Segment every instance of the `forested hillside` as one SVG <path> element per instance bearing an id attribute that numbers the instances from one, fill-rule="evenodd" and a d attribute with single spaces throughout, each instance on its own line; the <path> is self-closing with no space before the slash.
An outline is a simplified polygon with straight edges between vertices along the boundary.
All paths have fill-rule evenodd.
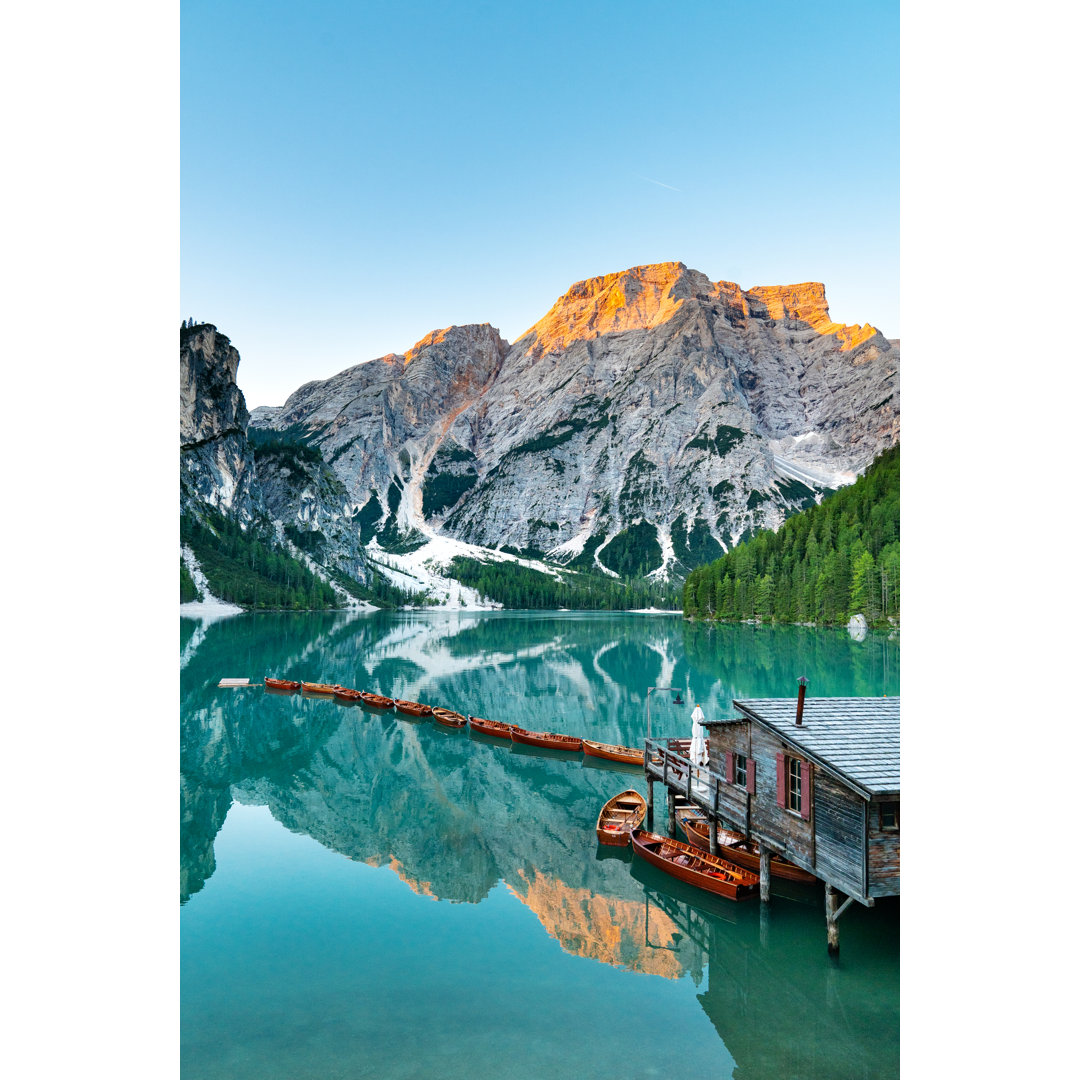
<path id="1" fill-rule="evenodd" d="M 856 483 L 823 499 L 820 504 L 790 517 L 777 531 L 761 531 L 714 562 L 690 572 L 684 587 L 683 604 L 685 615 L 711 619 L 760 619 L 779 622 L 843 623 L 859 612 L 873 625 L 900 613 L 899 509 L 900 495 L 900 444 L 882 453 Z"/>
<path id="2" fill-rule="evenodd" d="M 264 522 L 243 531 L 237 522 L 208 507 L 203 509 L 204 523 L 191 514 L 182 514 L 180 523 L 181 541 L 191 549 L 206 577 L 211 590 L 217 598 L 254 609 L 312 609 L 341 606 L 341 601 L 331 587 L 273 542 L 272 531 Z M 185 586 L 186 571 L 181 563 L 181 602 L 195 599 L 193 583 Z"/>
<path id="3" fill-rule="evenodd" d="M 632 610 L 651 607 L 671 609 L 678 603 L 677 587 L 664 582 L 658 583 L 638 578 L 625 583 L 616 579 L 562 569 L 563 580 L 516 563 L 483 561 L 456 556 L 447 569 L 448 575 L 466 585 L 477 589 L 481 595 L 511 608 L 593 610 Z"/>

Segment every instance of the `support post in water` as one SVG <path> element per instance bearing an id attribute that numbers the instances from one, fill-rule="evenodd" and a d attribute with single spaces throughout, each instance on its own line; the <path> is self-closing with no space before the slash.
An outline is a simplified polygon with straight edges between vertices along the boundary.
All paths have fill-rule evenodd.
<path id="1" fill-rule="evenodd" d="M 760 859 L 759 875 L 760 879 L 760 900 L 763 905 L 771 902 L 771 871 L 772 851 L 763 845 L 759 845 Z"/>
<path id="2" fill-rule="evenodd" d="M 713 855 L 718 855 L 717 828 L 717 821 L 715 817 L 709 818 L 709 853 Z"/>
<path id="3" fill-rule="evenodd" d="M 650 775 L 647 782 L 647 829 L 653 831 L 654 813 L 654 781 Z"/>
<path id="4" fill-rule="evenodd" d="M 676 832 L 675 805 L 675 792 L 669 788 L 668 793 L 668 835 L 674 839 Z"/>
<path id="5" fill-rule="evenodd" d="M 839 950 L 838 905 L 838 894 L 834 887 L 827 884 L 825 891 L 825 900 L 827 931 L 827 948 L 830 956 L 838 956 Z"/>

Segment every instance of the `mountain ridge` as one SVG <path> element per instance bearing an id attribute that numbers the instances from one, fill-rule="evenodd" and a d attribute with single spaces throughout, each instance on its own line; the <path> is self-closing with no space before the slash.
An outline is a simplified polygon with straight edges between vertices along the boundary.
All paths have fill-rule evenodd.
<path id="1" fill-rule="evenodd" d="M 775 528 L 793 511 L 815 503 L 827 491 L 851 482 L 899 434 L 898 347 L 872 325 L 851 326 L 833 322 L 822 282 L 744 288 L 674 262 L 645 265 L 577 281 L 513 344 L 488 322 L 433 329 L 403 353 L 389 354 L 299 386 L 281 406 L 252 409 L 249 427 L 316 447 L 340 487 L 343 518 L 356 523 L 359 542 L 377 557 L 419 549 L 440 535 L 477 549 L 548 561 L 610 576 L 679 578 L 761 528 Z"/>

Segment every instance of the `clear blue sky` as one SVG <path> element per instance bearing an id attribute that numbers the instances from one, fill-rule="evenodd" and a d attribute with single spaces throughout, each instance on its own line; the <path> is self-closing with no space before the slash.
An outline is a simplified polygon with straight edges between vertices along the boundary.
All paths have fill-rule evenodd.
<path id="1" fill-rule="evenodd" d="M 250 406 L 281 403 L 299 384 L 389 352 L 402 352 L 430 330 L 455 323 L 491 322 L 513 341 L 574 281 L 644 263 L 673 260 L 745 286 L 824 280 L 834 319 L 877 325 L 889 336 L 899 336 L 899 12 L 897 3 L 570 2 L 258 2 L 181 0 L 181 316 L 214 321 L 241 351 L 240 383 Z"/>

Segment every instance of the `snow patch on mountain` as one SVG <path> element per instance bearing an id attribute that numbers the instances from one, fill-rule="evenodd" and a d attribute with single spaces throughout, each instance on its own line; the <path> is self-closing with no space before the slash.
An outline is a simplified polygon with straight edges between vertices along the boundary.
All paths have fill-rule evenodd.
<path id="1" fill-rule="evenodd" d="M 214 596 L 209 587 L 208 581 L 193 552 L 187 545 L 181 545 L 181 558 L 199 594 L 199 600 L 180 604 L 180 615 L 195 618 L 205 623 L 243 612 L 242 608 Z"/>

